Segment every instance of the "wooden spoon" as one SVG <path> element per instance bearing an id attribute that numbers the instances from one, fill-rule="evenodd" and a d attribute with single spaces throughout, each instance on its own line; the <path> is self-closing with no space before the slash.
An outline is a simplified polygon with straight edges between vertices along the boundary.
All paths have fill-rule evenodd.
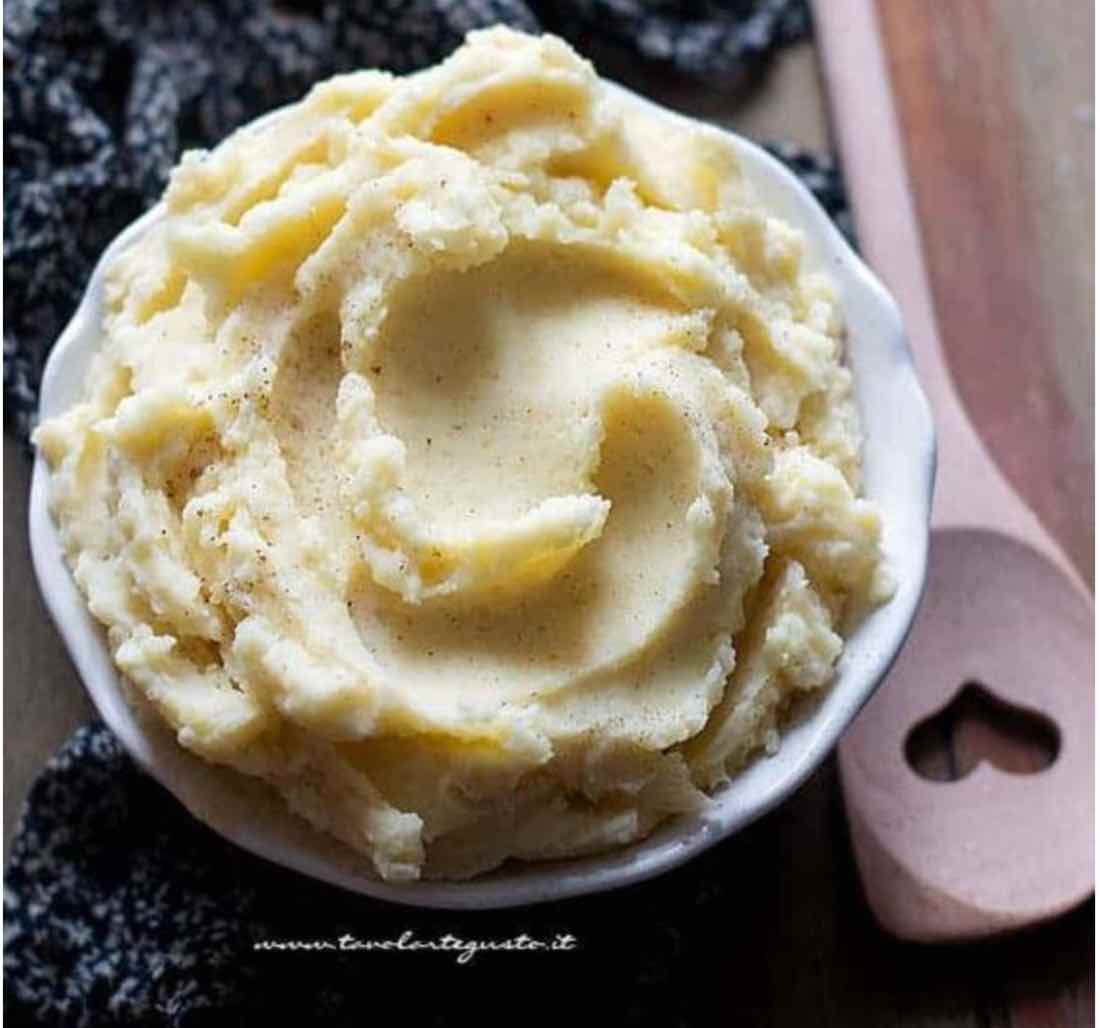
<path id="1" fill-rule="evenodd" d="M 1065 555 L 1001 475 L 967 419 L 944 362 L 872 0 L 815 0 L 815 16 L 837 136 L 863 254 L 892 290 L 902 307 L 921 377 L 934 409 L 939 435 L 939 459 L 928 582 L 923 606 L 895 668 L 840 745 L 840 768 L 855 854 L 869 903 L 883 927 L 902 938 L 927 941 L 984 937 L 1055 916 L 1086 898 L 1093 891 L 1093 605 L 1090 593 Z M 914 728 L 944 708 L 971 682 L 1009 704 L 1047 717 L 1058 732 L 1057 756 L 1046 770 L 1025 776 L 984 761 L 957 782 L 937 782 L 921 777 L 906 763 L 906 742 Z"/>

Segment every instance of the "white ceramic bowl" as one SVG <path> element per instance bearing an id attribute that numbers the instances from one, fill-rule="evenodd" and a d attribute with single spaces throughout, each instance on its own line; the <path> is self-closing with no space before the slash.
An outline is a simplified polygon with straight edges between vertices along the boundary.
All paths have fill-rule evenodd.
<path id="1" fill-rule="evenodd" d="M 356 892 L 410 905 L 457 909 L 497 908 L 553 900 L 625 886 L 674 868 L 763 815 L 790 795 L 823 760 L 890 668 L 912 624 L 925 578 L 935 447 L 931 412 L 916 378 L 898 308 L 803 185 L 775 158 L 749 141 L 733 135 L 745 169 L 767 206 L 806 233 L 809 264 L 827 270 L 839 289 L 848 332 L 848 361 L 853 370 L 866 439 L 864 459 L 865 494 L 881 506 L 885 524 L 884 548 L 899 585 L 892 602 L 872 613 L 849 637 L 832 687 L 806 715 L 784 731 L 778 755 L 760 758 L 715 794 L 716 805 L 706 815 L 674 818 L 643 841 L 607 854 L 559 862 L 509 866 L 468 882 L 391 884 L 378 880 L 361 856 L 307 826 L 261 783 L 208 764 L 181 748 L 167 728 L 128 705 L 99 624 L 92 618 L 68 571 L 56 529 L 46 507 L 50 472 L 41 454 L 36 458 L 30 500 L 30 535 L 34 566 L 46 603 L 98 711 L 139 765 L 156 778 L 200 820 L 245 849 L 287 867 Z M 162 216 L 159 205 L 126 229 L 108 248 L 94 271 L 81 304 L 52 351 L 41 387 L 41 417 L 59 414 L 79 400 L 89 361 L 99 341 L 105 265 Z M 683 117 L 650 104 L 662 117 Z"/>

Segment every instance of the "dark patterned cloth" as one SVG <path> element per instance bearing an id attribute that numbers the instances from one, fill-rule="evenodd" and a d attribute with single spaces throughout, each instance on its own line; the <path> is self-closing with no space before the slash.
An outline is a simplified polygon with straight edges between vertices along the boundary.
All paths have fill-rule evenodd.
<path id="1" fill-rule="evenodd" d="M 5 881 L 5 1011 L 12 1024 L 74 1028 L 206 1028 L 210 1026 L 365 1026 L 377 1020 L 415 1026 L 480 1024 L 654 1026 L 664 1028 L 715 1023 L 701 1012 L 712 1009 L 714 990 L 693 988 L 683 978 L 709 966 L 723 927 L 711 924 L 714 909 L 738 910 L 744 887 L 719 846 L 677 871 L 618 892 L 517 910 L 468 912 L 416 910 L 349 894 L 277 867 L 239 849 L 194 820 L 168 793 L 136 767 L 109 730 L 98 721 L 77 731 L 39 777 L 30 794 Z M 463 964 L 449 951 L 409 952 L 257 949 L 257 943 L 333 944 L 346 935 L 358 940 L 397 940 L 407 932 L 414 941 L 506 941 L 526 937 L 538 943 L 574 935 L 576 948 L 558 952 L 481 952 Z"/>
<path id="2" fill-rule="evenodd" d="M 575 1023 L 675 1026 L 702 1023 L 677 970 L 696 964 L 712 940 L 696 931 L 711 903 L 736 906 L 736 879 L 722 863 L 722 846 L 652 883 L 545 907 L 461 914 L 407 909 L 334 890 L 242 852 L 203 826 L 135 766 L 103 724 L 80 729 L 46 768 L 31 791 L 5 879 L 5 1011 L 15 1024 L 85 1028 L 283 1024 L 363 1025 L 379 1018 L 415 1025 L 446 1025 L 503 1018 L 524 1025 Z M 212 144 L 258 113 L 301 96 L 313 81 L 349 68 L 378 65 L 402 72 L 434 62 L 454 48 L 468 29 L 496 22 L 557 32 L 586 52 L 618 48 L 687 75 L 731 79 L 808 28 L 803 0 L 644 2 L 640 0 L 416 0 L 410 3 L 287 0 L 274 9 L 261 0 L 10 0 L 5 10 L 5 287 L 4 379 L 7 426 L 25 439 L 32 426 L 44 357 L 77 303 L 92 265 L 111 237 L 158 198 L 181 148 Z M 419 941 L 549 939 L 577 933 L 578 948 L 562 952 L 480 953 L 464 964 L 452 953 L 257 949 L 256 943 L 399 939 L 404 932 Z M 777 145 L 770 149 L 795 170 L 844 229 L 847 215 L 842 184 L 833 162 Z M 510 1020 L 509 997 L 525 997 Z"/>

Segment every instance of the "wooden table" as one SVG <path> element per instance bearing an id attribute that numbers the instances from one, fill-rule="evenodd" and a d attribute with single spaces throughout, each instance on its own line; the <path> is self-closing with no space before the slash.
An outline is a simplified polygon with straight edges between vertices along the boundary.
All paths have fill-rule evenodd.
<path id="1" fill-rule="evenodd" d="M 891 74 L 942 341 L 961 396 L 981 437 L 1001 468 L 1090 584 L 1093 576 L 1093 191 L 1092 5 L 1069 0 L 953 0 L 932 4 L 922 0 L 878 0 L 879 21 Z"/>
<path id="2" fill-rule="evenodd" d="M 1012 265 L 1011 285 L 1025 284 L 1046 312 L 1034 328 L 1035 346 L 999 355 L 998 365 L 1021 402 L 1005 406 L 1002 391 L 989 389 L 987 339 L 947 339 L 959 381 L 977 426 L 1009 475 L 1081 566 L 1091 572 L 1092 306 L 1092 11 L 1078 0 L 943 0 L 881 0 L 902 101 L 921 160 L 939 160 L 921 144 L 921 119 L 931 117 L 926 89 L 959 99 L 956 147 L 944 175 L 968 197 L 985 195 L 970 175 L 994 175 L 1006 232 L 1027 232 L 1027 259 Z M 877 928 L 862 898 L 850 851 L 834 761 L 830 760 L 788 803 L 705 858 L 722 861 L 745 887 L 735 903 L 716 902 L 709 930 L 684 938 L 674 980 L 705 995 L 706 1023 L 776 1025 L 1071 1026 L 1093 1023 L 1093 903 L 1031 933 L 1007 940 L 955 948 L 895 943 Z M 92 713 L 33 585 L 24 527 L 29 466 L 10 439 L 5 441 L 5 779 L 5 855 L 22 799 L 35 771 L 68 733 Z M 828 146 L 828 131 L 814 53 L 807 43 L 784 52 L 753 91 L 721 93 L 614 72 L 655 97 L 762 139 L 786 139 L 819 148 Z M 1024 456 L 1005 442 L 1038 410 L 1045 412 L 1039 423 L 1057 425 L 1057 439 L 1041 432 Z M 943 267 L 962 257 L 951 249 L 951 225 L 925 224 L 926 244 Z M 992 277 L 986 297 L 993 324 L 1009 323 L 1019 308 L 998 309 L 1002 280 Z M 1020 161 L 1008 169 L 996 165 L 997 136 L 1007 134 Z M 975 109 L 996 112 L 973 141 Z M 941 314 L 968 298 L 956 296 L 937 290 Z M 1018 236 L 988 241 L 998 254 Z M 980 93 L 961 84 L 977 73 Z"/>

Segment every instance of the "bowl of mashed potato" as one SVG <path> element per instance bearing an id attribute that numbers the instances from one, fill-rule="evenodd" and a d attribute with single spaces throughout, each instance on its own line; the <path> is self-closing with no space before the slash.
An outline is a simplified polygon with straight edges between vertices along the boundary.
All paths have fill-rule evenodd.
<path id="1" fill-rule="evenodd" d="M 246 849 L 313 876 L 366 894 L 433 907 L 489 907 L 534 902 L 615 887 L 672 868 L 780 803 L 821 761 L 887 670 L 908 631 L 923 583 L 933 460 L 933 431 L 894 305 L 802 186 L 768 154 L 743 139 L 663 110 L 606 81 L 561 40 L 496 29 L 476 32 L 442 64 L 404 78 L 368 70 L 319 83 L 303 100 L 244 127 L 210 152 L 184 154 L 161 202 L 110 246 L 46 370 L 30 511 L 34 562 L 48 605 L 101 714 L 138 761 L 199 818 Z"/>

